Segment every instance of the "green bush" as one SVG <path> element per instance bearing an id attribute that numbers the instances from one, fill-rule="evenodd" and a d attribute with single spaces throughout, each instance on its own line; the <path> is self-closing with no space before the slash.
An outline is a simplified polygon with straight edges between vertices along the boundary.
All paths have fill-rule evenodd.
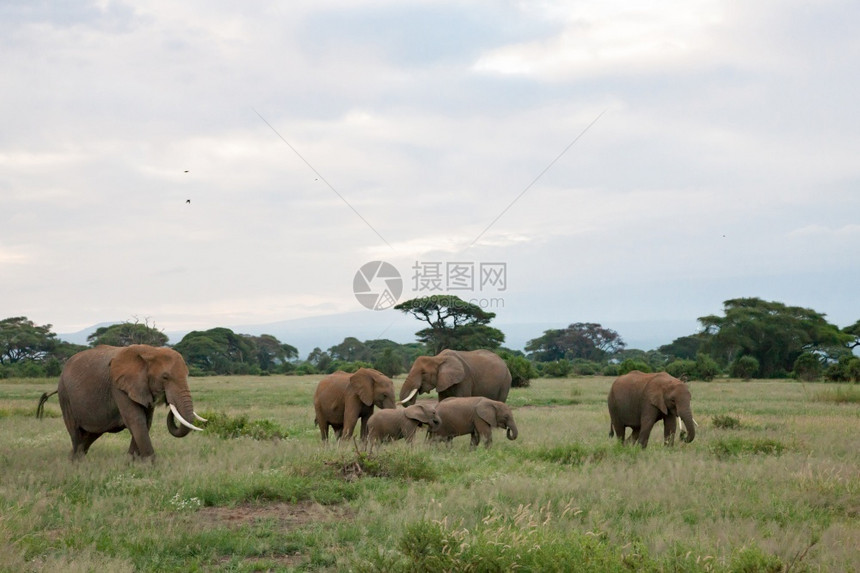
<path id="1" fill-rule="evenodd" d="M 719 366 L 716 362 L 710 355 L 703 353 L 699 353 L 696 357 L 696 371 L 695 378 L 699 380 L 710 381 L 714 379 L 720 372 Z"/>
<path id="2" fill-rule="evenodd" d="M 817 380 L 821 377 L 823 370 L 823 366 L 820 358 L 815 354 L 808 352 L 803 352 L 795 361 L 793 367 L 794 375 L 801 380 L 810 382 Z"/>
<path id="3" fill-rule="evenodd" d="M 204 412 L 203 417 L 209 421 L 199 423 L 206 432 L 211 432 L 224 439 L 230 439 L 242 437 L 249 437 L 255 440 L 282 439 L 288 436 L 287 432 L 283 430 L 273 421 L 264 419 L 251 421 L 247 415 L 232 417 L 224 413 Z"/>
<path id="4" fill-rule="evenodd" d="M 602 374 L 606 376 L 614 377 L 619 375 L 619 368 L 618 364 L 611 363 L 604 366 Z"/>
<path id="5" fill-rule="evenodd" d="M 503 352 L 499 355 L 504 359 L 512 377 L 512 386 L 522 388 L 529 387 L 531 379 L 538 377 L 538 373 L 532 362 L 523 356 L 519 356 L 508 352 Z"/>
<path id="6" fill-rule="evenodd" d="M 618 376 L 619 376 L 630 372 L 634 370 L 638 370 L 645 373 L 651 373 L 652 371 L 651 367 L 647 363 L 631 359 L 625 359 L 619 366 Z"/>
<path id="7" fill-rule="evenodd" d="M 686 377 L 686 379 L 696 378 L 696 369 L 697 365 L 696 361 L 687 359 L 677 359 L 666 365 L 665 369 L 667 373 L 676 378 Z"/>
<path id="8" fill-rule="evenodd" d="M 743 355 L 734 360 L 730 366 L 730 376 L 736 378 L 740 378 L 744 380 L 748 380 L 758 374 L 760 366 L 758 360 L 754 357 L 750 355 Z"/>
<path id="9" fill-rule="evenodd" d="M 824 376 L 828 381 L 839 382 L 847 382 L 849 381 L 860 382 L 860 358 L 851 354 L 846 354 L 839 357 L 838 361 L 829 365 L 824 372 Z"/>
<path id="10" fill-rule="evenodd" d="M 362 361 L 344 361 L 336 360 L 331 363 L 327 369 L 327 373 L 333 373 L 339 370 L 346 372 L 353 373 L 362 368 L 372 368 L 373 366 L 370 362 Z"/>
<path id="11" fill-rule="evenodd" d="M 601 370 L 600 364 L 596 362 L 579 358 L 573 361 L 572 368 L 574 374 L 582 376 L 588 376 L 596 374 Z"/>
<path id="12" fill-rule="evenodd" d="M 724 429 L 736 429 L 741 427 L 741 423 L 739 419 L 732 416 L 726 415 L 715 415 L 713 418 L 714 427 Z"/>
<path id="13" fill-rule="evenodd" d="M 785 446 L 781 443 L 775 440 L 769 439 L 749 439 L 737 437 L 735 438 L 727 438 L 718 440 L 712 443 L 709 449 L 713 453 L 719 458 L 723 459 L 732 457 L 752 455 L 779 455 L 785 450 Z"/>
<path id="14" fill-rule="evenodd" d="M 559 359 L 561 360 L 539 363 L 539 371 L 541 376 L 548 377 L 563 378 L 569 376 L 573 369 L 573 365 L 571 361 L 566 359 Z"/>

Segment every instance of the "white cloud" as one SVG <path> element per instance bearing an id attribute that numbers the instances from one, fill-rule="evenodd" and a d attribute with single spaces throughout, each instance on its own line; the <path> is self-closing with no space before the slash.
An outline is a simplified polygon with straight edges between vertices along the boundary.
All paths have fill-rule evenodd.
<path id="1" fill-rule="evenodd" d="M 677 66 L 692 66 L 717 48 L 712 30 L 724 20 L 722 4 L 715 0 L 700 0 L 695 2 L 674 2 L 632 3 L 620 1 L 564 2 L 526 4 L 528 11 L 535 11 L 545 18 L 564 21 L 564 29 L 554 37 L 496 48 L 483 54 L 473 66 L 477 71 L 529 75 L 551 79 L 622 73 L 636 75 L 659 70 L 663 72 Z"/>

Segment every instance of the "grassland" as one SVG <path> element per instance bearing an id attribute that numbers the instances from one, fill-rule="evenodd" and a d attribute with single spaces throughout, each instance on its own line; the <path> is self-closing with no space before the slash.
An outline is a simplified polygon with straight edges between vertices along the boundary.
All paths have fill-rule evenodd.
<path id="1" fill-rule="evenodd" d="M 511 443 L 498 430 L 491 450 L 469 451 L 468 438 L 455 439 L 453 447 L 395 443 L 368 457 L 351 444 L 323 446 L 313 422 L 312 396 L 318 377 L 197 377 L 190 381 L 197 411 L 257 428 L 250 438 L 209 430 L 178 440 L 165 431 L 165 409 L 159 409 L 152 429 L 157 462 L 134 462 L 127 459 L 128 432 L 101 437 L 82 463 L 67 460 L 70 445 L 55 397 L 48 403 L 46 420 L 34 419 L 37 397 L 57 384 L 54 380 L 4 380 L 0 389 L 0 571 L 446 571 L 860 571 L 860 408 L 854 387 L 769 381 L 692 383 L 694 414 L 700 425 L 696 442 L 665 448 L 654 439 L 647 450 L 619 446 L 607 436 L 609 425 L 605 402 L 610 379 L 534 380 L 530 388 L 511 391 L 521 438 Z"/>

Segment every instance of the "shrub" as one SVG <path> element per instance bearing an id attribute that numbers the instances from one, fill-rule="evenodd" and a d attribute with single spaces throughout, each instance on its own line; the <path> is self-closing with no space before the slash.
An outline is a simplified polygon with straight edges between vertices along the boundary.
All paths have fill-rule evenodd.
<path id="1" fill-rule="evenodd" d="M 691 378 L 695 378 L 696 370 L 696 363 L 694 360 L 684 359 L 678 359 L 666 365 L 665 371 L 675 378 L 681 378 L 685 376 L 689 379 Z"/>
<path id="2" fill-rule="evenodd" d="M 574 359 L 572 367 L 574 374 L 586 376 L 593 375 L 600 371 L 600 365 L 599 363 L 583 359 Z"/>
<path id="3" fill-rule="evenodd" d="M 839 357 L 837 362 L 829 365 L 824 372 L 824 377 L 830 381 L 837 382 L 860 381 L 860 358 L 851 354 L 846 354 Z"/>
<path id="4" fill-rule="evenodd" d="M 529 387 L 531 379 L 535 378 L 539 375 L 532 362 L 523 356 L 514 355 L 508 352 L 504 352 L 499 355 L 504 359 L 512 377 L 512 387 Z"/>
<path id="5" fill-rule="evenodd" d="M 696 373 L 695 378 L 705 381 L 711 381 L 720 373 L 720 369 L 717 363 L 710 355 L 703 353 L 699 353 L 696 357 Z"/>
<path id="6" fill-rule="evenodd" d="M 727 438 L 715 441 L 709 448 L 720 459 L 748 455 L 779 455 L 785 450 L 785 446 L 776 440 L 768 439 Z"/>
<path id="7" fill-rule="evenodd" d="M 554 377 L 561 378 L 566 377 L 573 371 L 573 366 L 570 360 L 564 359 L 555 361 L 540 363 L 540 372 L 542 376 L 549 377 Z"/>
<path id="8" fill-rule="evenodd" d="M 630 359 L 626 359 L 619 365 L 618 374 L 619 376 L 630 372 L 634 370 L 638 370 L 645 373 L 651 373 L 652 371 L 651 367 L 646 363 L 641 361 Z"/>
<path id="9" fill-rule="evenodd" d="M 618 364 L 611 363 L 604 366 L 602 374 L 605 376 L 619 376 L 619 368 Z"/>
<path id="10" fill-rule="evenodd" d="M 809 352 L 804 352 L 794 361 L 793 370 L 795 376 L 802 380 L 811 382 L 819 379 L 822 373 L 823 369 L 822 363 L 818 356 Z"/>
<path id="11" fill-rule="evenodd" d="M 209 421 L 200 423 L 206 432 L 211 432 L 224 439 L 243 437 L 249 437 L 256 440 L 279 439 L 287 437 L 287 433 L 274 422 L 265 419 L 250 421 L 247 415 L 232 417 L 224 413 L 205 412 L 203 416 Z"/>
<path id="12" fill-rule="evenodd" d="M 327 373 L 333 373 L 339 370 L 350 373 L 354 373 L 361 368 L 373 368 L 373 366 L 370 362 L 362 361 L 344 361 L 336 360 L 331 363 L 327 369 Z"/>
<path id="13" fill-rule="evenodd" d="M 726 415 L 715 415 L 713 418 L 714 427 L 724 429 L 735 429 L 740 428 L 741 424 L 740 420 L 732 416 Z"/>
<path id="14" fill-rule="evenodd" d="M 740 378 L 744 380 L 749 380 L 759 372 L 759 361 L 754 357 L 749 355 L 745 355 L 739 357 L 733 361 L 730 367 L 730 376 L 736 378 Z"/>

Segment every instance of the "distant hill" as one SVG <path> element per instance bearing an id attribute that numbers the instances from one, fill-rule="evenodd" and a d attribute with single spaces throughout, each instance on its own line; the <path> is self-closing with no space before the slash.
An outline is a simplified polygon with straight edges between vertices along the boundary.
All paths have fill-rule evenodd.
<path id="1" fill-rule="evenodd" d="M 300 357 L 305 358 L 316 346 L 324 350 L 341 342 L 348 337 L 354 337 L 360 340 L 389 339 L 399 343 L 415 342 L 415 332 L 423 328 L 423 323 L 398 311 L 361 311 L 249 325 L 223 325 L 238 333 L 256 335 L 269 334 L 298 349 Z M 601 324 L 618 332 L 629 348 L 649 350 L 671 342 L 678 337 L 696 333 L 698 324 L 695 320 L 666 320 L 662 321 L 637 321 Z M 504 332 L 506 338 L 505 347 L 522 351 L 527 341 L 540 336 L 545 330 L 566 327 L 568 322 L 551 323 L 547 322 L 499 323 L 492 324 Z M 63 340 L 79 344 L 86 344 L 86 337 L 100 327 L 122 321 L 100 323 L 74 333 L 57 334 Z M 166 331 L 171 345 L 179 342 L 190 330 L 178 331 Z"/>

